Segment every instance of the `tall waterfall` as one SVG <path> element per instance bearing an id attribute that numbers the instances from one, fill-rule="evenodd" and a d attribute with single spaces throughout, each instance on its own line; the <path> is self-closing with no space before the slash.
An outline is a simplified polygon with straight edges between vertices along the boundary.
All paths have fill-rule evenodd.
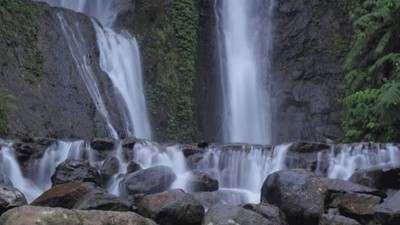
<path id="1" fill-rule="evenodd" d="M 224 142 L 241 142 L 267 144 L 271 142 L 270 119 L 270 99 L 266 90 L 270 71 L 271 33 L 271 17 L 274 0 L 263 1 L 259 0 L 216 0 L 217 31 L 218 35 L 221 73 L 222 81 L 223 108 L 224 120 Z"/>
<path id="2" fill-rule="evenodd" d="M 125 129 L 128 135 L 133 135 L 139 138 L 152 139 L 152 135 L 148 113 L 144 95 L 143 78 L 140 57 L 139 47 L 136 39 L 127 32 L 117 32 L 112 29 L 112 26 L 118 13 L 124 6 L 123 1 L 100 0 L 39 0 L 55 7 L 61 7 L 84 13 L 97 19 L 102 24 L 100 25 L 93 19 L 93 23 L 96 31 L 97 39 L 100 51 L 100 66 L 103 71 L 106 72 L 112 81 L 116 90 L 123 101 L 118 103 L 124 117 Z M 60 21 L 64 27 L 70 26 L 60 16 Z M 67 35 L 75 36 L 74 32 L 66 34 Z M 83 55 L 74 58 L 83 58 L 87 56 Z"/>

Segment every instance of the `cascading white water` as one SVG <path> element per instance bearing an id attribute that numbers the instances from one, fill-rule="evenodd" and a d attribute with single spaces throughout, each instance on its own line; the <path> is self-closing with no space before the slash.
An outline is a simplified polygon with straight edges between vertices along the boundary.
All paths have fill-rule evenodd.
<path id="1" fill-rule="evenodd" d="M 118 13 L 124 6 L 124 1 L 96 0 L 78 0 L 74 1 L 66 0 L 37 0 L 43 2 L 47 2 L 50 6 L 67 8 L 79 12 L 95 17 L 101 23 L 101 27 L 95 20 L 93 23 L 96 31 L 97 39 L 100 51 L 100 66 L 102 70 L 108 74 L 120 96 L 123 101 L 119 106 L 123 111 L 125 129 L 128 135 L 133 135 L 139 138 L 152 139 L 152 135 L 144 93 L 143 80 L 139 49 L 136 39 L 127 32 L 122 32 L 118 33 L 111 28 Z M 64 35 L 69 39 L 69 35 L 74 36 L 74 33 L 69 33 Z M 74 58 L 85 57 L 85 54 L 80 56 Z M 79 61 L 78 65 L 83 63 Z"/>
<path id="2" fill-rule="evenodd" d="M 223 0 L 216 0 L 217 15 L 217 31 L 219 38 L 221 69 L 223 99 L 224 129 L 224 142 L 243 142 L 250 143 L 267 144 L 271 142 L 271 138 L 270 125 L 271 121 L 268 92 L 265 91 L 266 87 L 264 81 L 268 79 L 270 67 L 270 56 L 272 35 L 270 17 L 266 22 L 258 17 L 266 16 L 271 17 L 273 5 L 273 1 Z M 266 3 L 268 6 L 267 15 L 259 15 L 258 11 L 260 7 L 264 8 Z M 266 51 L 261 54 L 260 51 Z M 220 9 L 217 8 L 221 5 Z"/>
<path id="3" fill-rule="evenodd" d="M 50 178 L 58 165 L 67 159 L 73 159 L 80 160 L 85 159 L 89 161 L 92 166 L 99 166 L 101 162 L 95 154 L 84 141 L 69 142 L 59 141 L 50 146 L 44 153 L 41 159 L 31 161 L 27 167 L 30 170 L 23 172 L 21 169 L 20 165 L 17 160 L 15 154 L 15 150 L 12 146 L 13 143 L 5 143 L 0 138 L 0 172 L 12 181 L 14 187 L 18 188 L 22 192 L 23 192 L 28 202 L 31 202 L 46 190 L 51 187 L 51 182 Z"/>
<path id="4" fill-rule="evenodd" d="M 83 80 L 85 85 L 95 104 L 97 109 L 103 117 L 106 122 L 108 130 L 110 134 L 113 138 L 118 138 L 118 134 L 112 125 L 109 115 L 99 90 L 98 86 L 98 82 L 91 66 L 90 63 L 88 50 L 85 44 L 86 43 L 85 38 L 82 34 L 80 28 L 79 24 L 74 24 L 74 29 L 69 25 L 62 15 L 63 14 L 58 14 L 58 15 L 65 38 L 66 37 L 69 47 L 71 53 L 77 66 L 79 72 Z"/>
<path id="5" fill-rule="evenodd" d="M 270 174 L 279 170 L 287 169 L 285 163 L 285 159 L 288 148 L 290 144 L 275 146 L 273 149 L 268 151 L 260 148 L 252 147 L 249 152 L 242 150 L 227 150 L 211 149 L 206 153 L 205 158 L 202 163 L 198 165 L 196 169 L 203 171 L 218 179 L 221 190 L 233 190 L 232 194 L 225 196 L 224 202 L 232 204 L 237 204 L 245 202 L 254 203 L 258 203 L 260 198 L 260 189 L 266 177 Z M 241 202 L 236 202 L 239 198 Z"/>
<path id="6" fill-rule="evenodd" d="M 348 180 L 354 172 L 358 169 L 366 169 L 371 168 L 377 166 L 386 166 L 400 165 L 400 150 L 395 146 L 391 144 L 380 145 L 378 144 L 371 144 L 371 146 L 367 146 L 363 144 L 358 144 L 356 145 L 343 145 L 339 153 L 335 155 L 335 151 L 333 149 L 329 154 L 329 165 L 327 173 L 327 178 L 334 178 L 339 179 Z"/>

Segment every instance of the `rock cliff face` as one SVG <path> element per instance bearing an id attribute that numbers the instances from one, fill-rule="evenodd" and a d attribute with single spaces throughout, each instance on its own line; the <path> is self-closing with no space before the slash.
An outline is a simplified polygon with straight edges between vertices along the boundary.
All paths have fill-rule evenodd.
<path id="1" fill-rule="evenodd" d="M 277 2 L 273 24 L 275 32 L 273 56 L 273 67 L 272 94 L 274 101 L 274 122 L 273 127 L 275 143 L 299 139 L 304 140 L 317 140 L 322 141 L 327 138 L 334 139 L 341 135 L 339 108 L 337 103 L 339 96 L 339 87 L 344 76 L 344 72 L 342 68 L 342 60 L 345 55 L 351 32 L 347 14 L 333 1 L 308 0 L 310 1 L 283 0 Z"/>
<path id="2" fill-rule="evenodd" d="M 33 45 L 40 52 L 41 62 L 32 62 L 21 56 L 29 50 L 22 41 L 14 48 L 18 54 L 12 55 L 8 58 L 8 66 L 0 66 L 1 78 L 0 87 L 14 97 L 12 115 L 9 127 L 8 137 L 47 136 L 63 138 L 90 138 L 96 136 L 108 136 L 106 126 L 84 84 L 65 38 L 57 14 L 61 13 L 70 24 L 79 23 L 86 38 L 89 51 L 90 49 L 89 59 L 99 82 L 99 86 L 105 97 L 104 102 L 111 108 L 116 108 L 112 103 L 114 99 L 112 85 L 106 74 L 101 71 L 98 63 L 99 51 L 97 45 L 95 33 L 91 20 L 84 15 L 67 10 L 50 8 L 45 4 L 35 4 L 30 7 L 38 7 L 43 11 L 38 19 L 37 42 Z M 32 77 L 32 69 L 26 66 L 32 64 L 34 69 L 42 66 L 41 74 Z M 111 115 L 115 124 L 118 124 L 118 110 L 112 110 Z M 14 65 L 15 61 L 21 65 Z"/>

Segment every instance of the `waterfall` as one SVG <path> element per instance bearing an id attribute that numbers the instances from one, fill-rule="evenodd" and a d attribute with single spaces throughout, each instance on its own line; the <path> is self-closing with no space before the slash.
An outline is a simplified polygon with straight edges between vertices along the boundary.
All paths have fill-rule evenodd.
<path id="1" fill-rule="evenodd" d="M 243 142 L 250 143 L 267 144 L 271 143 L 271 133 L 270 129 L 271 119 L 270 98 L 266 90 L 270 73 L 270 60 L 272 36 L 272 31 L 271 16 L 274 2 L 271 0 L 265 1 L 253 0 L 255 1 L 239 0 L 216 0 L 217 33 L 218 39 L 222 85 L 224 142 Z"/>
<path id="2" fill-rule="evenodd" d="M 371 144 L 364 145 L 366 144 L 346 145 L 340 146 L 340 151 L 336 155 L 334 149 L 328 153 L 329 163 L 327 174 L 327 178 L 332 178 L 348 180 L 354 172 L 358 169 L 365 169 L 372 168 L 376 166 L 387 166 L 400 165 L 400 150 L 395 146 L 391 144 Z"/>
<path id="3" fill-rule="evenodd" d="M 118 102 L 124 121 L 125 132 L 129 135 L 133 135 L 139 138 L 152 139 L 152 135 L 148 113 L 144 94 L 143 77 L 141 65 L 139 48 L 136 39 L 127 32 L 116 32 L 111 28 L 118 13 L 124 6 L 123 1 L 98 0 L 78 0 L 74 1 L 64 0 L 39 0 L 43 2 L 47 2 L 50 6 L 67 8 L 75 11 L 84 13 L 97 19 L 102 24 L 100 25 L 97 21 L 93 20 L 93 24 L 96 31 L 98 45 L 100 52 L 100 66 L 103 71 L 107 73 L 123 102 Z M 79 60 L 88 56 L 83 53 L 79 55 L 81 52 L 71 50 L 79 68 L 83 63 Z M 70 29 L 64 34 L 71 46 L 70 39 L 80 35 L 74 33 L 74 29 Z M 69 27 L 60 15 L 60 21 L 64 30 Z M 106 110 L 102 103 L 98 107 L 99 110 Z M 102 113 L 107 121 L 108 114 Z M 93 95 L 98 97 L 97 89 Z M 84 74 L 83 77 L 93 76 Z M 75 46 L 70 48 L 79 50 Z M 96 103 L 100 101 L 96 97 Z M 86 73 L 87 69 L 82 72 Z M 79 24 L 74 25 L 79 27 Z M 72 45 L 76 43 L 72 42 Z"/>

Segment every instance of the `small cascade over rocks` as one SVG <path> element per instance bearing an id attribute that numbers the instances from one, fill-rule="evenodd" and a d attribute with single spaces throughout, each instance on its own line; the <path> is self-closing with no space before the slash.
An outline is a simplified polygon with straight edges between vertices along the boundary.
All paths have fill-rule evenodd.
<path id="1" fill-rule="evenodd" d="M 315 221 L 319 214 L 326 213 L 324 206 L 348 210 L 356 218 L 365 216 L 369 218 L 374 214 L 373 207 L 377 206 L 386 193 L 373 187 L 368 187 L 343 180 L 339 181 L 330 178 L 348 179 L 355 170 L 362 170 L 379 166 L 394 168 L 400 168 L 400 151 L 395 144 L 382 144 L 364 143 L 344 145 L 325 145 L 318 143 L 297 142 L 274 146 L 239 144 L 211 144 L 203 148 L 193 145 L 165 145 L 139 139 L 129 138 L 124 140 L 102 139 L 95 139 L 91 142 L 81 140 L 75 141 L 65 141 L 61 140 L 44 142 L 39 138 L 27 141 L 15 143 L 11 141 L 0 140 L 0 176 L 4 184 L 17 189 L 23 193 L 29 203 L 33 201 L 37 204 L 45 205 L 48 198 L 52 203 L 63 202 L 62 197 L 56 195 L 57 199 L 52 195 L 60 189 L 66 194 L 79 191 L 78 189 L 68 190 L 62 187 L 73 187 L 70 182 L 55 187 L 54 180 L 61 164 L 65 166 L 61 176 L 68 178 L 68 170 L 73 178 L 77 177 L 84 182 L 90 181 L 77 172 L 85 165 L 98 172 L 107 171 L 107 177 L 103 176 L 102 184 L 81 183 L 75 184 L 94 186 L 81 193 L 87 200 L 85 207 L 106 207 L 107 202 L 120 202 L 124 208 L 141 201 L 143 192 L 155 199 L 165 195 L 157 193 L 179 189 L 187 193 L 194 205 L 201 204 L 206 210 L 218 204 L 238 205 L 248 203 L 258 204 L 260 200 L 278 206 L 288 217 L 288 221 L 302 219 L 302 211 L 293 211 L 293 207 L 288 204 L 284 207 L 277 204 L 280 200 L 271 195 L 267 196 L 265 191 L 274 188 L 286 194 L 305 184 L 296 173 L 313 181 L 308 193 L 302 189 L 296 196 L 311 196 L 314 189 L 318 190 L 320 199 L 331 199 L 327 202 L 320 200 L 318 211 L 312 213 L 311 221 Z M 19 150 L 30 149 L 34 152 L 39 142 L 49 144 L 41 154 L 30 156 L 28 160 L 22 164 L 18 159 Z M 361 204 L 362 199 L 368 199 L 368 216 L 359 210 L 350 210 L 351 204 Z M 113 158 L 114 169 L 110 170 L 103 169 L 109 158 Z M 313 208 L 315 202 L 311 199 L 307 205 L 303 205 L 306 213 Z M 293 160 L 294 156 L 308 158 L 308 161 Z M 84 204 L 73 203 L 80 199 L 73 199 L 69 208 Z M 102 201 L 94 202 L 97 197 L 92 196 L 102 196 Z M 346 156 L 349 160 L 347 165 L 342 158 Z M 294 179 L 286 177 L 281 174 L 290 174 Z M 342 173 L 333 173 L 338 167 Z M 397 173 L 391 179 L 399 179 Z M 275 202 L 269 202 L 268 198 L 273 198 Z M 338 196 L 331 193 L 343 193 Z"/>

